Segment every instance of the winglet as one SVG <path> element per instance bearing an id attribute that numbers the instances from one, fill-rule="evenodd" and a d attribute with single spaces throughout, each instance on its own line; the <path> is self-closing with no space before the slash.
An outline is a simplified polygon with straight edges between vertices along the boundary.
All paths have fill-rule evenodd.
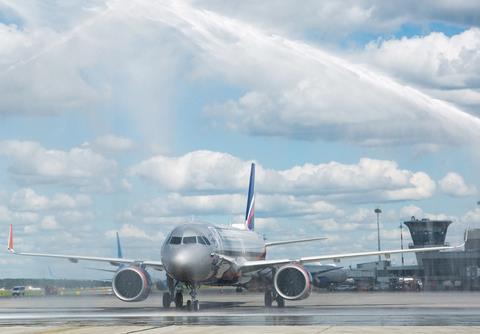
<path id="1" fill-rule="evenodd" d="M 11 223 L 10 225 L 9 233 L 8 244 L 8 251 L 11 251 L 9 252 L 14 253 L 13 237 L 13 227 Z"/>
<path id="2" fill-rule="evenodd" d="M 470 230 L 469 226 L 467 226 L 467 228 L 465 232 L 464 241 L 464 245 L 467 243 L 468 239 L 469 230 Z"/>

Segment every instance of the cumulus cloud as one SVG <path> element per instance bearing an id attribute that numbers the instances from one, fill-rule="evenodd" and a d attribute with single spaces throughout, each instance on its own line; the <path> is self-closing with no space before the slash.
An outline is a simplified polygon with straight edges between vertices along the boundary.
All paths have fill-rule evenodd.
<path id="1" fill-rule="evenodd" d="M 468 143 L 470 139 L 479 140 L 480 120 L 447 103 L 433 98 L 411 87 L 400 84 L 390 78 L 343 59 L 319 48 L 277 36 L 272 36 L 252 26 L 211 13 L 200 12 L 186 5 L 172 7 L 173 16 L 166 17 L 160 9 L 154 8 L 150 15 L 178 29 L 204 52 L 198 54 L 200 74 L 222 76 L 242 87 L 246 87 L 247 93 L 237 99 L 210 105 L 205 108 L 205 113 L 215 123 L 252 135 L 280 136 L 289 138 L 339 140 L 365 145 L 430 144 Z M 254 78 L 246 73 L 258 73 Z M 179 26 L 179 18 L 184 24 Z"/>
<path id="2" fill-rule="evenodd" d="M 435 88 L 480 88 L 480 28 L 472 28 L 459 34 L 449 37 L 438 31 L 425 36 L 416 36 L 409 38 L 404 37 L 400 39 L 380 40 L 369 43 L 365 48 L 364 59 L 408 82 L 414 82 L 424 86 Z"/>
<path id="3" fill-rule="evenodd" d="M 461 220 L 466 224 L 472 227 L 476 227 L 479 228 L 480 218 L 480 209 L 478 208 L 468 211 L 463 215 Z"/>
<path id="4" fill-rule="evenodd" d="M 138 227 L 131 224 L 123 224 L 121 228 L 117 231 L 117 230 L 109 230 L 104 233 L 107 238 L 115 238 L 117 232 L 118 232 L 121 238 L 143 239 L 146 240 L 161 241 L 164 237 L 161 232 L 153 233 L 148 233 L 142 229 Z"/>
<path id="5" fill-rule="evenodd" d="M 416 172 L 400 169 L 396 162 L 363 158 L 356 164 L 349 165 L 336 162 L 315 165 L 310 163 L 285 170 L 266 169 L 257 163 L 257 176 L 256 180 L 257 190 L 263 193 L 275 194 L 306 195 L 322 195 L 339 199 L 374 200 L 415 200 L 432 197 L 436 187 L 435 183 L 425 172 Z M 153 181 L 161 190 L 186 193 L 205 192 L 237 192 L 246 190 L 250 163 L 225 153 L 206 151 L 194 151 L 179 157 L 155 156 L 131 167 L 128 173 L 132 176 L 138 176 L 149 182 Z"/>
<path id="6" fill-rule="evenodd" d="M 392 144 L 469 143 L 471 138 L 478 138 L 480 122 L 457 108 L 434 99 L 414 89 L 398 84 L 387 77 L 340 58 L 319 48 L 268 33 L 261 29 L 217 13 L 193 6 L 187 2 L 163 2 L 137 1 L 127 6 L 117 1 L 109 1 L 103 10 L 92 11 L 92 19 L 77 29 L 61 32 L 60 36 L 48 37 L 48 44 L 56 47 L 38 53 L 40 56 L 27 58 L 7 73 L 4 82 L 12 82 L 20 88 L 2 102 L 7 104 L 1 110 L 26 112 L 34 100 L 37 110 L 54 111 L 58 109 L 66 110 L 110 99 L 112 94 L 121 100 L 125 94 L 130 98 L 124 103 L 130 111 L 141 108 L 143 117 L 137 119 L 154 139 L 167 132 L 168 127 L 158 129 L 169 121 L 163 114 L 168 111 L 171 82 L 182 76 L 194 81 L 212 77 L 247 92 L 244 96 L 208 106 L 205 111 L 213 123 L 224 125 L 248 134 L 282 136 L 291 138 L 337 140 L 368 145 Z M 333 11 L 342 17 L 349 13 L 351 17 L 368 18 L 377 6 L 348 4 Z M 139 38 L 149 45 L 149 52 L 136 48 Z M 135 31 L 124 25 L 125 20 L 135 21 Z M 36 83 L 44 77 L 55 82 L 50 85 Z M 125 80 L 110 81 L 113 72 Z M 124 50 L 124 52 L 105 57 L 112 50 Z M 121 39 L 112 38 L 112 32 L 123 35 Z M 119 82 L 131 82 L 127 88 L 119 86 Z M 188 73 L 178 67 L 188 63 Z M 45 72 L 32 75 L 32 68 Z M 57 88 L 43 92 L 45 86 Z M 145 87 L 156 87 L 151 91 L 145 91 Z M 164 99 L 158 97 L 159 92 L 166 95 Z M 339 7 L 329 1 L 330 8 Z M 327 10 L 327 15 L 333 17 L 332 11 Z"/>
<path id="7" fill-rule="evenodd" d="M 261 90 L 251 91 L 236 100 L 231 100 L 224 103 L 211 105 L 205 108 L 205 114 L 213 119 L 215 124 L 224 124 L 227 128 L 252 135 L 275 136 L 306 140 L 344 141 L 367 146 L 392 145 L 465 144 L 469 138 L 476 142 L 479 138 L 476 131 L 480 130 L 480 120 L 459 110 L 455 107 L 439 100 L 433 99 L 409 87 L 399 86 L 392 82 L 385 82 L 385 78 L 380 78 L 374 83 L 362 80 L 353 72 L 346 71 L 344 75 L 338 73 L 328 79 L 329 73 L 318 74 L 319 77 L 301 80 L 292 87 L 271 91 Z M 383 82 L 384 86 L 374 87 Z"/>
<path id="8" fill-rule="evenodd" d="M 478 114 L 478 108 L 480 105 L 480 88 L 451 89 L 449 90 L 438 88 L 425 88 L 431 95 L 450 102 L 460 106 L 464 109 L 468 111 L 473 114 Z"/>
<path id="9" fill-rule="evenodd" d="M 107 159 L 101 155 L 87 148 L 73 148 L 68 151 L 46 149 L 36 142 L 26 141 L 11 140 L 9 141 L 0 141 L 0 155 L 9 157 L 11 160 L 8 170 L 13 179 L 20 184 L 56 184 L 70 186 L 79 186 L 85 188 L 92 187 L 107 189 L 112 189 L 112 178 L 116 172 L 117 165 L 115 161 Z M 56 198 L 60 201 L 69 199 L 65 198 Z"/>
<path id="10" fill-rule="evenodd" d="M 232 194 L 184 196 L 174 193 L 159 197 L 141 204 L 136 207 L 133 216 L 148 217 L 159 217 L 199 215 L 240 215 L 244 214 L 246 207 L 246 200 L 245 195 Z M 315 196 L 298 197 L 289 195 L 268 195 L 257 192 L 256 212 L 263 217 L 318 215 L 325 215 L 334 214 L 337 208 L 332 204 L 322 200 Z"/>
<path id="11" fill-rule="evenodd" d="M 24 234 L 35 234 L 39 236 L 46 231 L 54 230 L 63 231 L 73 231 L 81 233 L 89 229 L 87 222 L 92 220 L 96 215 L 91 211 L 86 209 L 92 205 L 90 197 L 83 194 L 73 195 L 62 193 L 57 193 L 50 196 L 41 195 L 30 188 L 21 188 L 12 194 L 7 202 L 8 206 L 0 206 L 0 222 L 12 223 L 22 229 Z M 76 225 L 70 223 L 80 223 Z"/>
<path id="12" fill-rule="evenodd" d="M 445 175 L 445 177 L 441 179 L 438 183 L 442 192 L 449 195 L 456 197 L 462 197 L 466 196 L 475 195 L 477 191 L 476 187 L 472 185 L 467 185 L 465 181 L 462 176 L 454 172 L 450 172 Z"/>
<path id="13" fill-rule="evenodd" d="M 68 57 L 68 53 L 61 49 L 47 57 L 41 56 L 49 50 L 45 45 L 53 47 L 63 42 L 64 35 L 47 28 L 22 29 L 14 25 L 5 25 L 0 23 L 0 40 L 5 41 L 0 47 L 0 53 L 4 55 L 0 70 L 0 76 L 1 80 L 0 87 L 3 93 L 0 105 L 0 114 L 5 115 L 28 114 L 53 114 L 88 106 L 102 98 L 105 93 L 100 88 L 97 92 L 81 75 L 72 64 L 75 58 Z"/>
<path id="14" fill-rule="evenodd" d="M 7 207 L 8 206 L 0 205 L 0 222 L 6 222 L 10 223 L 21 222 L 31 223 L 37 221 L 39 217 L 37 213 L 33 212 L 20 212 L 14 211 Z"/>
<path id="15" fill-rule="evenodd" d="M 249 134 L 308 139 L 338 140 L 367 145 L 395 144 L 470 143 L 472 138 L 479 139 L 480 121 L 455 107 L 434 99 L 412 88 L 401 85 L 387 77 L 340 58 L 319 48 L 269 33 L 252 25 L 203 8 L 195 3 L 174 1 L 168 2 L 135 1 L 127 6 L 120 1 L 109 1 L 99 10 L 91 11 L 91 18 L 69 30 L 44 28 L 51 31 L 40 44 L 49 47 L 24 51 L 28 57 L 16 54 L 15 47 L 5 47 L 12 52 L 11 58 L 22 60 L 8 66 L 1 82 L 9 83 L 8 94 L 0 101 L 0 111 L 28 113 L 31 105 L 36 105 L 35 111 L 53 112 L 57 110 L 67 110 L 110 99 L 112 94 L 121 101 L 124 95 L 130 96 L 125 104 L 130 111 L 141 108 L 143 124 L 153 138 L 168 132 L 157 129 L 168 121 L 158 110 L 169 110 L 168 88 L 176 78 L 187 77 L 193 81 L 212 77 L 247 92 L 244 96 L 208 106 L 205 110 L 212 122 Z M 378 10 L 392 13 L 392 7 L 375 3 L 350 4 L 345 7 L 329 1 L 325 6 L 326 15 L 357 18 L 362 24 Z M 24 30 L 11 32 L 12 28 L 5 33 L 33 40 Z M 139 38 L 150 46 L 149 52 L 137 48 Z M 181 62 L 188 65 L 188 74 L 176 66 Z M 118 74 L 123 80 L 110 81 L 112 73 Z M 119 86 L 119 82 L 129 82 L 129 87 Z M 158 97 L 159 92 L 166 95 L 165 100 Z M 112 38 L 112 34 L 121 35 L 122 39 Z M 156 87 L 150 92 L 144 87 Z M 125 25 L 126 20 L 135 24 Z M 30 43 L 14 42 L 21 45 Z"/>
<path id="16" fill-rule="evenodd" d="M 419 219 L 423 218 L 424 214 L 423 210 L 419 207 L 414 205 L 409 205 L 402 207 L 400 210 L 400 217 L 403 219 L 409 219 L 414 216 L 415 217 L 418 219 Z"/>
<path id="17" fill-rule="evenodd" d="M 248 163 L 226 153 L 207 151 L 194 151 L 179 157 L 171 157 L 160 155 L 154 156 L 135 165 L 128 169 L 129 176 L 138 176 L 148 181 L 153 181 L 158 185 L 166 190 L 187 192 L 190 191 L 218 191 L 225 192 L 234 191 L 245 188 L 249 172 Z"/>
<path id="18" fill-rule="evenodd" d="M 85 195 L 78 195 L 72 196 L 68 194 L 62 193 L 55 194 L 50 198 L 46 196 L 38 195 L 32 188 L 23 188 L 12 194 L 9 205 L 19 211 L 34 211 L 58 209 L 71 209 L 89 206 L 91 203 L 91 199 Z"/>
<path id="19" fill-rule="evenodd" d="M 242 202 L 246 201 L 239 195 L 214 195 L 192 196 L 183 196 L 174 193 L 166 196 L 157 198 L 142 204 L 136 209 L 143 216 L 177 216 L 200 215 L 223 214 L 237 214 L 245 210 Z"/>
<path id="20" fill-rule="evenodd" d="M 356 59 L 361 59 L 375 68 L 380 69 L 404 82 L 418 86 L 429 94 L 443 100 L 449 101 L 469 112 L 478 115 L 478 108 L 480 104 L 480 58 L 480 28 L 473 27 L 450 37 L 440 32 L 434 32 L 424 36 L 403 37 L 398 39 L 393 38 L 387 40 L 379 39 L 366 45 L 363 52 L 352 56 Z"/>
<path id="21" fill-rule="evenodd" d="M 479 19 L 477 14 L 478 4 L 473 0 L 456 1 L 454 6 L 448 1 L 424 1 L 420 2 L 412 0 L 403 1 L 359 0 L 350 0 L 342 1 L 328 0 L 320 1 L 310 0 L 302 1 L 302 7 L 292 1 L 264 2 L 250 0 L 234 3 L 216 0 L 197 0 L 193 3 L 228 16 L 248 21 L 271 30 L 284 32 L 291 35 L 308 37 L 310 33 L 323 40 L 337 39 L 342 36 L 361 31 L 386 33 L 398 28 L 403 24 L 415 22 L 421 24 L 429 22 L 447 22 L 451 24 L 468 25 L 480 25 Z"/>
<path id="22" fill-rule="evenodd" d="M 65 3 L 51 2 L 47 4 L 9 2 L 0 8 L 0 18 L 6 12 L 15 19 L 0 22 L 0 115 L 5 117 L 51 115 L 60 116 L 83 113 L 95 122 L 101 118 L 97 113 L 114 114 L 119 119 L 128 119 L 132 128 L 137 128 L 147 142 L 152 141 L 167 146 L 171 117 L 166 116 L 169 112 L 172 92 L 176 78 L 182 77 L 178 65 L 185 59 L 186 53 L 178 49 L 181 42 L 172 30 L 152 21 L 134 17 L 129 14 L 129 7 L 136 4 L 117 1 L 88 0 Z M 105 137 L 98 145 L 119 149 L 118 143 L 105 143 Z M 120 147 L 125 149 L 125 141 Z"/>

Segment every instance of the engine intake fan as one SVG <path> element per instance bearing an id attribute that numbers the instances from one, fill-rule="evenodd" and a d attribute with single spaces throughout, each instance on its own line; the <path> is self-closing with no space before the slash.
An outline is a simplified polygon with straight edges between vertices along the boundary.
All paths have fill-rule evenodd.
<path id="1" fill-rule="evenodd" d="M 312 287 L 311 282 L 311 275 L 303 266 L 296 264 L 288 264 L 278 269 L 274 277 L 274 286 L 277 293 L 286 300 L 298 300 L 307 298 L 310 295 Z"/>
<path id="2" fill-rule="evenodd" d="M 148 297 L 151 289 L 151 279 L 149 273 L 141 267 L 126 267 L 119 270 L 115 275 L 112 282 L 113 293 L 122 301 L 130 302 L 143 301 Z"/>

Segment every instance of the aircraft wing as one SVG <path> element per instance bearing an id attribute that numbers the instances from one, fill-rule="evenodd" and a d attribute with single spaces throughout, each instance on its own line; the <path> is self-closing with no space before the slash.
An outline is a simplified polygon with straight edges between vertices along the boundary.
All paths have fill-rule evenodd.
<path id="1" fill-rule="evenodd" d="M 464 243 L 457 246 L 451 246 L 433 247 L 409 249 L 397 250 L 375 251 L 368 252 L 350 253 L 326 255 L 306 257 L 303 257 L 295 259 L 278 259 L 266 260 L 246 261 L 238 262 L 232 258 L 216 254 L 224 260 L 231 263 L 239 270 L 246 272 L 257 270 L 270 267 L 275 267 L 291 263 L 301 263 L 299 264 L 314 262 L 329 260 L 338 261 L 342 259 L 350 258 L 374 256 L 383 255 L 387 257 L 392 254 L 426 252 L 457 249 L 462 247 L 466 244 Z"/>
<path id="2" fill-rule="evenodd" d="M 8 243 L 8 251 L 13 254 L 18 255 L 52 258 L 60 258 L 69 260 L 71 262 L 76 263 L 80 260 L 85 261 L 94 261 L 99 262 L 110 263 L 111 265 L 118 266 L 122 264 L 128 264 L 143 265 L 151 267 L 158 270 L 163 270 L 163 264 L 159 261 L 148 261 L 129 259 L 123 258 L 86 256 L 78 255 L 51 254 L 43 253 L 19 252 L 14 251 L 13 240 L 13 228 L 10 224 L 10 229 Z"/>
<path id="3" fill-rule="evenodd" d="M 265 244 L 266 247 L 289 244 L 296 243 L 310 242 L 313 241 L 324 240 L 329 239 L 326 237 L 316 237 L 312 238 L 300 239 L 287 240 L 283 241 L 267 242 Z"/>

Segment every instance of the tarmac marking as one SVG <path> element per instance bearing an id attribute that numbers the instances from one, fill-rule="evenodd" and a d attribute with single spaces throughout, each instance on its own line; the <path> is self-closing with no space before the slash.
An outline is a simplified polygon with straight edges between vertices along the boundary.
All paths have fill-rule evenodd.
<path id="1" fill-rule="evenodd" d="M 156 327 L 152 327 L 136 330 L 131 331 L 124 333 L 126 334 L 130 334 L 144 332 L 154 330 L 159 328 L 161 327 L 154 326 Z"/>
<path id="2" fill-rule="evenodd" d="M 319 334 L 322 333 L 329 331 L 333 326 L 326 326 L 328 327 L 321 330 L 318 332 Z"/>

